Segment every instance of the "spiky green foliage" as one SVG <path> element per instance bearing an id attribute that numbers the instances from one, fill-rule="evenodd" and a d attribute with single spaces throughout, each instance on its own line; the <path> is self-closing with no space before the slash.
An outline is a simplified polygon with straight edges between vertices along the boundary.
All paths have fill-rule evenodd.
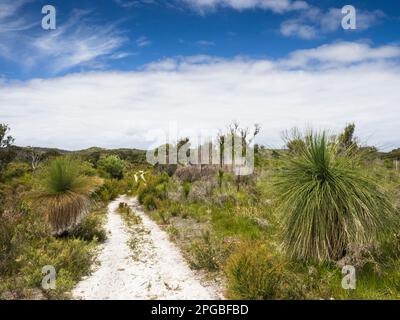
<path id="1" fill-rule="evenodd" d="M 333 138 L 329 138 L 325 132 L 321 133 L 309 132 L 305 135 L 303 147 L 294 154 L 288 155 L 283 161 L 282 167 L 275 183 L 280 195 L 281 209 L 283 220 L 284 244 L 288 252 L 293 258 L 306 260 L 327 261 L 337 260 L 343 257 L 349 244 L 354 243 L 362 244 L 369 243 L 375 243 L 393 229 L 397 220 L 393 206 L 389 198 L 379 185 L 362 166 L 356 154 L 351 150 L 338 152 L 339 142 Z"/>
<path id="2" fill-rule="evenodd" d="M 78 161 L 68 158 L 58 158 L 53 160 L 42 170 L 39 180 L 38 189 L 34 192 L 32 197 L 34 206 L 39 210 L 44 213 L 55 234 L 61 234 L 76 226 L 88 212 L 90 207 L 90 201 L 89 197 L 96 189 L 101 184 L 101 180 L 95 177 L 88 177 L 81 174 L 81 167 Z"/>

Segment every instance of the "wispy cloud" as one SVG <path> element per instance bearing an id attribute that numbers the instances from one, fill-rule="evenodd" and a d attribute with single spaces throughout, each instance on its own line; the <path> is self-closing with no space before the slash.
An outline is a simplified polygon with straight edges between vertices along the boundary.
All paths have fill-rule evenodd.
<path id="1" fill-rule="evenodd" d="M 205 47 L 215 46 L 215 43 L 212 41 L 203 40 L 199 40 L 195 42 L 197 43 L 196 44 L 200 46 Z"/>
<path id="2" fill-rule="evenodd" d="M 22 7 L 26 4 L 33 1 L 34 0 L 3 0 L 0 4 L 0 20 L 8 18 L 14 15 Z"/>
<path id="3" fill-rule="evenodd" d="M 27 31 L 39 23 L 33 20 L 29 17 L 23 14 L 22 15 L 22 10 L 26 4 L 32 2 L 32 0 L 5 0 L 0 3 L 0 57 L 2 57 L 10 60 L 14 59 L 17 44 L 16 43 L 16 39 L 20 39 L 21 41 L 26 40 L 24 36 L 19 37 L 18 34 L 23 31 Z"/>
<path id="4" fill-rule="evenodd" d="M 259 8 L 259 9 L 270 10 L 277 13 L 282 13 L 295 10 L 299 10 L 306 9 L 309 5 L 304 1 L 282 0 L 177 0 L 184 3 L 201 13 L 214 10 L 220 8 L 231 8 L 237 10 L 245 10 Z"/>
<path id="5" fill-rule="evenodd" d="M 315 6 L 310 6 L 305 10 L 299 12 L 297 17 L 285 20 L 280 27 L 280 31 L 284 36 L 291 37 L 298 37 L 304 39 L 313 39 L 324 35 L 328 33 L 337 31 L 341 26 L 343 15 L 340 8 L 331 8 L 325 11 Z M 357 30 L 361 31 L 369 28 L 377 24 L 385 15 L 382 11 L 378 10 L 373 11 L 357 10 Z"/>
<path id="6" fill-rule="evenodd" d="M 66 21 L 58 24 L 56 30 L 41 30 L 33 32 L 19 32 L 38 24 L 38 22 L 32 23 L 23 13 L 23 5 L 30 1 L 20 0 L 6 6 L 2 3 L 4 11 L 0 20 L 0 28 L 3 21 L 7 22 L 7 32 L 0 32 L 0 56 L 20 65 L 25 70 L 32 70 L 38 65 L 49 72 L 56 73 L 76 67 L 81 66 L 96 68 L 104 66 L 105 60 L 124 44 L 127 39 L 118 27 L 118 22 L 106 23 L 101 23 L 91 17 L 92 11 L 86 10 L 74 10 Z"/>
<path id="7" fill-rule="evenodd" d="M 311 49 L 294 51 L 285 58 L 280 60 L 254 59 L 240 57 L 228 59 L 205 56 L 184 57 L 162 60 L 136 72 L 95 72 L 75 74 L 50 79 L 13 83 L 3 83 L 0 87 L 0 119 L 10 124 L 19 145 L 44 145 L 74 149 L 97 145 L 105 147 L 147 147 L 150 142 L 145 140 L 150 130 L 156 128 L 168 129 L 168 121 L 177 121 L 181 135 L 189 135 L 191 128 L 212 134 L 217 128 L 222 128 L 233 119 L 240 119 L 243 124 L 261 123 L 263 127 L 258 142 L 271 146 L 281 147 L 280 132 L 293 126 L 303 127 L 307 125 L 338 130 L 349 121 L 356 121 L 360 137 L 369 138 L 368 142 L 387 149 L 398 147 L 400 143 L 400 117 L 397 107 L 400 96 L 400 46 L 374 46 L 370 44 L 346 42 L 330 44 Z"/>
<path id="8" fill-rule="evenodd" d="M 123 8 L 128 8 L 135 7 L 139 6 L 143 4 L 153 4 L 157 2 L 154 0 L 114 0 L 115 3 L 119 6 Z"/>
<path id="9" fill-rule="evenodd" d="M 175 0 L 187 5 L 201 14 L 205 14 L 209 12 L 213 12 L 221 8 L 229 8 L 240 11 L 254 9 L 268 10 L 281 15 L 290 13 L 295 16 L 284 20 L 280 26 L 280 33 L 287 37 L 296 37 L 304 39 L 313 39 L 338 30 L 340 28 L 343 15 L 340 8 L 336 8 L 322 9 L 305 1 L 283 0 Z M 357 30 L 365 30 L 379 23 L 385 15 L 382 11 L 378 10 L 370 11 L 358 9 L 357 12 Z"/>
<path id="10" fill-rule="evenodd" d="M 69 69 L 78 66 L 83 66 L 95 62 L 99 58 L 110 55 L 124 43 L 126 39 L 114 23 L 104 24 L 96 24 L 89 18 L 90 11 L 75 10 L 68 21 L 57 28 L 57 30 L 46 33 L 34 40 L 33 46 L 36 50 L 37 56 L 33 59 L 53 59 L 50 67 L 52 71 L 57 72 Z"/>
<path id="11" fill-rule="evenodd" d="M 151 43 L 151 42 L 146 36 L 142 36 L 137 39 L 136 40 L 136 45 L 139 47 L 145 47 L 150 45 Z"/>

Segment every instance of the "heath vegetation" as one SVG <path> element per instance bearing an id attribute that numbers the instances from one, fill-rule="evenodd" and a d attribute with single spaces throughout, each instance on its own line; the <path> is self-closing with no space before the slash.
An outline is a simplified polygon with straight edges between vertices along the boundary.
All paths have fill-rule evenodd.
<path id="1" fill-rule="evenodd" d="M 104 229 L 107 203 L 122 194 L 136 196 L 148 215 L 164 228 L 183 253 L 192 269 L 201 270 L 207 280 L 214 279 L 225 288 L 225 296 L 234 299 L 400 299 L 400 239 L 399 218 L 400 192 L 399 149 L 384 153 L 373 147 L 362 146 L 354 135 L 355 127 L 352 123 L 336 136 L 325 131 L 305 131 L 293 130 L 284 134 L 285 148 L 273 150 L 254 144 L 253 138 L 261 131 L 258 125 L 251 132 L 234 122 L 225 133 L 221 131 L 215 141 L 222 146 L 236 136 L 242 143 L 242 150 L 254 152 L 254 171 L 248 175 L 241 175 L 232 164 L 223 162 L 224 149 L 217 164 L 158 164 L 151 166 L 146 163 L 144 151 L 127 149 L 109 150 L 94 148 L 75 152 L 53 149 L 15 146 L 8 126 L 0 124 L 0 298 L 5 299 L 62 299 L 70 297 L 69 292 L 83 276 L 88 275 L 96 259 L 96 247 L 108 237 Z M 57 269 L 57 289 L 45 290 L 41 287 L 42 266 L 51 265 Z M 127 204 L 121 203 L 118 211 L 133 233 L 142 221 Z M 346 265 L 355 266 L 356 289 L 342 288 L 342 268 Z M 178 149 L 191 142 L 186 138 L 171 147 Z M 132 234 L 132 248 L 141 239 Z M 145 179 L 138 178 L 137 172 L 145 173 Z M 188 154 L 196 152 L 193 147 L 186 150 Z"/>

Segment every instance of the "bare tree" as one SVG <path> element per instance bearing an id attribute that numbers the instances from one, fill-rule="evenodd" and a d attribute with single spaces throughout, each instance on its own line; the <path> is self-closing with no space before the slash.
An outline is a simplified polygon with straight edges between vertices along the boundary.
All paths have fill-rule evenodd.
<path id="1" fill-rule="evenodd" d="M 37 148 L 29 146 L 28 148 L 29 152 L 28 157 L 29 160 L 31 165 L 32 171 L 35 171 L 42 160 L 43 158 L 43 153 L 38 150 Z"/>

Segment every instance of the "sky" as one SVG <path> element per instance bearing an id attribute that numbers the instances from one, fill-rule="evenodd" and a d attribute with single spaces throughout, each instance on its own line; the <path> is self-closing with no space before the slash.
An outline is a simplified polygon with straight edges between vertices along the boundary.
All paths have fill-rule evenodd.
<path id="1" fill-rule="evenodd" d="M 400 147 L 400 116 L 398 111 L 400 98 L 400 4 L 397 0 L 372 1 L 258 0 L 70 0 L 0 0 L 0 122 L 9 125 L 18 146 L 44 146 L 75 150 L 96 146 L 110 148 L 147 148 L 159 143 L 159 138 L 172 127 L 178 127 L 178 136 L 211 136 L 224 129 L 233 119 L 250 128 L 256 122 L 263 128 L 256 142 L 275 148 L 283 147 L 282 132 L 293 127 L 326 129 L 333 133 L 340 131 L 347 123 L 355 122 L 361 142 L 386 151 Z M 56 29 L 47 31 L 42 26 L 42 7 L 51 4 L 56 10 Z M 342 25 L 344 5 L 352 5 L 356 10 L 356 30 L 344 30 Z"/>

